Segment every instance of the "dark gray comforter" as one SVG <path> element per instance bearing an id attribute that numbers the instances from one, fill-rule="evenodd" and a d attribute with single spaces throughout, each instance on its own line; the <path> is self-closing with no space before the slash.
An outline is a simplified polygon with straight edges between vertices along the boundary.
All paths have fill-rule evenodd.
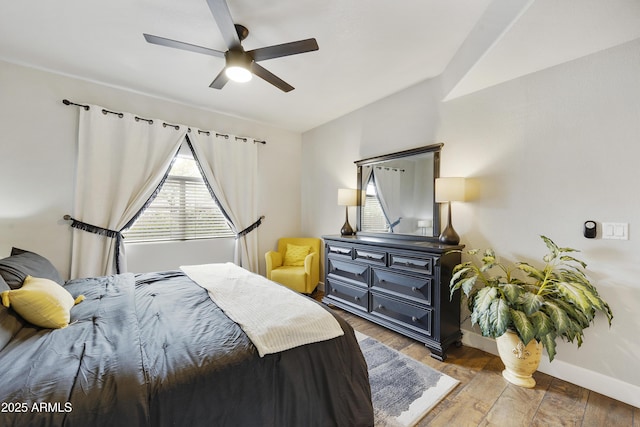
<path id="1" fill-rule="evenodd" d="M 346 335 L 327 341 L 308 345 L 260 358 L 255 348 L 239 326 L 230 320 L 210 299 L 207 292 L 178 271 L 134 275 L 130 274 L 70 281 L 65 287 L 74 295 L 85 294 L 86 300 L 71 310 L 71 326 L 57 331 L 24 326 L 0 353 L 0 426 L 338 426 L 369 426 L 374 424 L 366 365 L 350 326 L 338 318 Z"/>

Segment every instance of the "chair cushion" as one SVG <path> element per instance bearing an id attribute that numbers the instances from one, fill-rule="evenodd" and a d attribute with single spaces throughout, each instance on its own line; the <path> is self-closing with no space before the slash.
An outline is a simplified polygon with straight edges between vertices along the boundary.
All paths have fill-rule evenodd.
<path id="1" fill-rule="evenodd" d="M 285 254 L 283 265 L 286 266 L 304 266 L 304 262 L 305 258 L 309 253 L 312 248 L 309 246 L 302 246 L 290 244 L 287 244 L 287 248 Z"/>
<path id="2" fill-rule="evenodd" d="M 295 266 L 283 266 L 272 271 L 272 280 L 276 282 L 284 285 L 292 289 L 296 290 L 300 289 L 304 289 L 306 282 L 306 274 L 303 267 Z"/>

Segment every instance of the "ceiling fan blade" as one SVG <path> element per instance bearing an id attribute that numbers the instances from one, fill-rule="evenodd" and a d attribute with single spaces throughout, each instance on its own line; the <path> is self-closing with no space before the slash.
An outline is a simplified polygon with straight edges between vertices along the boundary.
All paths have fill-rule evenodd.
<path id="1" fill-rule="evenodd" d="M 269 83 L 277 87 L 283 91 L 288 92 L 295 88 L 261 66 L 254 62 L 251 62 L 251 72 Z"/>
<path id="2" fill-rule="evenodd" d="M 238 49 L 242 45 L 227 4 L 225 0 L 207 0 L 208 5 L 223 37 L 228 48 L 229 49 Z"/>
<path id="3" fill-rule="evenodd" d="M 211 88 L 218 89 L 222 89 L 229 80 L 225 72 L 226 68 L 226 67 L 222 69 L 222 70 L 216 77 L 212 82 L 209 87 Z"/>
<path id="4" fill-rule="evenodd" d="M 148 43 L 184 50 L 217 57 L 224 57 L 225 53 L 220 51 L 187 43 L 174 40 L 144 33 L 143 34 L 145 38 Z"/>
<path id="5" fill-rule="evenodd" d="M 247 52 L 251 56 L 253 57 L 254 61 L 259 61 L 308 52 L 318 50 L 319 48 L 315 38 L 308 39 L 265 47 L 252 50 Z"/>

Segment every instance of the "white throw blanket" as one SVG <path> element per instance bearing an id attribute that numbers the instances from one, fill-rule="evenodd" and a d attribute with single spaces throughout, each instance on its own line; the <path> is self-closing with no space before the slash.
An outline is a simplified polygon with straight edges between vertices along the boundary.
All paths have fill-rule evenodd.
<path id="1" fill-rule="evenodd" d="M 225 313 L 228 317 L 239 325 L 251 340 L 258 350 L 260 357 L 307 344 L 331 339 L 344 334 L 337 320 L 328 312 L 314 302 L 298 294 L 259 275 L 250 272 L 232 263 L 183 266 L 180 267 L 193 281 L 207 290 L 211 298 Z"/>

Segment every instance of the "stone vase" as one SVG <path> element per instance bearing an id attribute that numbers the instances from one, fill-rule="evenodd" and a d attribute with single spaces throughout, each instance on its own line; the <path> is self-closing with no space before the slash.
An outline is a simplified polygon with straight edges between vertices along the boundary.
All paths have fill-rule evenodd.
<path id="1" fill-rule="evenodd" d="M 516 333 L 508 330 L 506 333 L 496 339 L 499 354 L 505 367 L 502 373 L 503 377 L 513 384 L 527 388 L 533 388 L 536 384 L 535 380 L 532 376 L 539 366 L 542 354 L 542 344 L 533 339 L 525 346 Z"/>

